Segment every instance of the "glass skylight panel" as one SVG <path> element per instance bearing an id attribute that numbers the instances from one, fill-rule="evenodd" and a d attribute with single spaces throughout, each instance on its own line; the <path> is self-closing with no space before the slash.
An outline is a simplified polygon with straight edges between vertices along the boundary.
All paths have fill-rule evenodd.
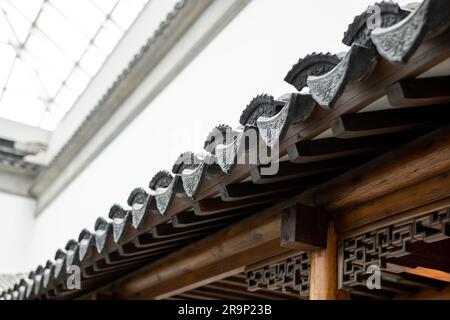
<path id="1" fill-rule="evenodd" d="M 109 20 L 104 23 L 102 30 L 99 33 L 95 39 L 95 43 L 104 54 L 109 54 L 114 48 L 117 43 L 122 36 L 123 32 L 121 30 L 116 24 Z"/>
<path id="2" fill-rule="evenodd" d="M 42 65 L 37 65 L 34 69 L 35 71 L 38 75 L 39 85 L 44 88 L 43 89 L 47 95 L 51 97 L 55 95 L 62 85 L 62 80 L 61 80 L 55 75 L 56 74 L 44 66 Z"/>
<path id="3" fill-rule="evenodd" d="M 35 76 L 25 63 L 20 59 L 16 59 L 13 69 L 11 70 L 11 74 L 8 80 L 7 90 L 22 94 L 27 95 L 34 97 L 39 97 L 39 92 L 38 88 L 33 80 L 34 76 Z"/>
<path id="4" fill-rule="evenodd" d="M 101 53 L 97 47 L 95 46 L 90 46 L 89 48 L 80 61 L 80 66 L 90 73 L 91 74 L 96 74 L 99 69 L 105 60 L 105 54 Z"/>
<path id="5" fill-rule="evenodd" d="M 2 99 L 1 110 L 2 110 L 1 115 L 6 118 L 15 121 L 24 123 L 33 126 L 38 126 L 44 113 L 46 108 L 44 103 L 40 99 L 17 93 L 6 90 L 3 95 Z"/>
<path id="6" fill-rule="evenodd" d="M 74 62 L 63 52 L 59 49 L 50 41 L 45 37 L 39 33 L 35 33 L 31 35 L 26 47 L 32 56 L 38 60 L 36 63 L 41 64 L 56 76 L 62 81 L 68 74 L 72 69 Z"/>
<path id="7" fill-rule="evenodd" d="M 114 21 L 124 30 L 128 29 L 131 24 L 134 21 L 134 17 L 136 17 L 142 9 L 143 4 L 139 1 L 120 1 L 114 10 L 111 16 Z"/>
<path id="8" fill-rule="evenodd" d="M 37 15 L 38 14 L 43 2 L 43 0 L 1 0 L 6 2 L 10 5 L 16 8 L 18 12 L 19 12 L 30 21 L 34 21 Z"/>
<path id="9" fill-rule="evenodd" d="M 71 108 L 67 106 L 71 106 L 74 103 L 77 97 L 75 93 L 70 90 L 61 90 L 56 96 L 54 100 L 56 105 L 54 107 L 58 109 L 56 110 L 60 110 L 64 113 L 68 112 Z"/>
<path id="10" fill-rule="evenodd" d="M 81 95 L 123 35 L 149 0 L 0 0 L 0 117 L 41 127 L 46 129 L 53 130 Z"/>
<path id="11" fill-rule="evenodd" d="M 86 73 L 86 72 L 82 70 L 78 67 L 76 67 L 71 74 L 66 82 L 66 85 L 79 95 L 82 93 L 88 83 L 90 78 Z"/>
<path id="12" fill-rule="evenodd" d="M 74 29 L 81 33 L 88 40 L 92 39 L 101 27 L 102 23 L 106 19 L 106 15 L 102 12 L 89 0 L 79 0 L 75 1 L 59 0 L 53 0 L 49 3 L 64 16 Z"/>
<path id="13" fill-rule="evenodd" d="M 120 2 L 123 1 L 127 1 L 125 0 L 121 0 L 121 1 L 117 0 L 112 1 L 96 0 L 91 0 L 92 3 L 100 10 L 105 14 L 109 14 L 114 7 L 115 6 Z"/>
<path id="14" fill-rule="evenodd" d="M 46 6 L 46 10 L 42 13 L 40 18 L 37 23 L 38 28 L 42 31 L 53 44 L 56 47 L 61 51 L 69 58 L 73 61 L 77 61 L 81 56 L 89 42 L 89 40 L 73 28 L 71 24 L 67 22 L 66 18 L 51 6 Z"/>
<path id="15" fill-rule="evenodd" d="M 3 28 L 3 27 L 0 26 L 0 43 L 4 44 L 8 44 L 9 40 L 9 39 Z"/>
<path id="16" fill-rule="evenodd" d="M 3 89 L 5 85 L 10 73 L 13 66 L 13 64 L 16 55 L 14 50 L 11 46 L 4 44 L 0 44 L 0 89 Z"/>
<path id="17" fill-rule="evenodd" d="M 3 17 L 10 26 L 9 26 L 12 30 L 11 35 L 14 40 L 21 42 L 25 41 L 25 40 L 28 35 L 31 26 L 31 22 L 19 11 L 15 7 L 10 4 L 12 3 L 8 1 L 6 2 L 1 2 L 4 11 L 3 12 L 4 17 Z"/>
<path id="18" fill-rule="evenodd" d="M 58 123 L 62 120 L 62 117 L 58 117 L 53 113 L 46 111 L 45 111 L 41 121 L 40 120 L 39 126 L 42 128 L 47 129 L 56 127 Z"/>

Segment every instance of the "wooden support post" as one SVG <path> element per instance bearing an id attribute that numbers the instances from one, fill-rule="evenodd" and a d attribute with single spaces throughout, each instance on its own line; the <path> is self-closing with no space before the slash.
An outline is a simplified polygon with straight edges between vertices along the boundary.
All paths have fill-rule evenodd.
<path id="1" fill-rule="evenodd" d="M 311 261 L 310 282 L 310 300 L 335 300 L 348 299 L 348 293 L 338 290 L 338 270 L 337 266 L 338 258 L 338 252 L 337 237 L 334 228 L 334 222 L 328 222 L 327 243 L 327 247 L 323 250 L 316 250 L 312 252 L 310 257 Z"/>

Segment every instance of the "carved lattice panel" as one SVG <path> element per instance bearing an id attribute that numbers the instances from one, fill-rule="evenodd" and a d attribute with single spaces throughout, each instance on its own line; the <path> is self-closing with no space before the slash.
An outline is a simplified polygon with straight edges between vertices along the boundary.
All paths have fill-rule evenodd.
<path id="1" fill-rule="evenodd" d="M 358 236 L 345 239 L 342 245 L 342 263 L 343 265 L 341 278 L 343 286 L 347 286 L 363 285 L 368 275 L 367 270 L 370 265 L 375 265 L 383 269 L 386 264 L 386 259 L 400 257 L 410 254 L 407 249 L 407 245 L 419 241 L 430 243 L 450 238 L 450 207 L 399 223 L 362 234 Z"/>
<path id="2" fill-rule="evenodd" d="M 274 264 L 269 265 L 256 270 L 251 271 L 246 274 L 247 289 L 250 291 L 256 291 L 260 289 L 264 289 L 288 291 L 294 291 L 299 292 L 301 296 L 309 296 L 309 282 L 310 262 L 309 253 L 302 253 L 297 256 L 292 257 Z"/>

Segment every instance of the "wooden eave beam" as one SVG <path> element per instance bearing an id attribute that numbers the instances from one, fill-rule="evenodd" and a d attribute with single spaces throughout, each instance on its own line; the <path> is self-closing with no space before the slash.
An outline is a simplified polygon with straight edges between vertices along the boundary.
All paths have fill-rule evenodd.
<path id="1" fill-rule="evenodd" d="M 375 223 L 382 222 L 390 224 L 386 221 L 398 221 L 446 207 L 450 204 L 450 139 L 450 127 L 446 126 L 372 160 L 367 163 L 329 181 L 314 189 L 309 189 L 285 200 L 277 202 L 271 209 L 280 211 L 300 203 L 314 207 L 322 207 L 334 216 L 336 232 L 340 234 L 344 233 L 348 235 L 367 226 L 373 228 Z M 337 198 L 346 204 L 333 206 Z"/>
<path id="2" fill-rule="evenodd" d="M 335 218 L 336 224 L 336 230 L 347 237 L 358 234 L 387 225 L 392 224 L 450 206 L 450 170 L 436 176 L 400 189 L 373 200 L 350 207 L 344 211 L 340 212 Z"/>
<path id="3" fill-rule="evenodd" d="M 248 218 L 235 225 L 231 226 L 163 258 L 151 264 L 122 283 L 119 290 L 125 298 L 146 298 L 161 299 L 181 293 L 230 276 L 244 271 L 246 265 L 254 264 L 262 259 L 281 254 L 289 250 L 280 246 L 281 212 L 265 211 Z"/>
<path id="4" fill-rule="evenodd" d="M 317 189 L 315 193 L 315 205 L 326 208 L 330 212 L 336 213 L 350 207 L 373 200 L 389 193 L 414 184 L 450 170 L 450 126 L 447 125 L 401 147 L 375 159 L 326 183 Z"/>

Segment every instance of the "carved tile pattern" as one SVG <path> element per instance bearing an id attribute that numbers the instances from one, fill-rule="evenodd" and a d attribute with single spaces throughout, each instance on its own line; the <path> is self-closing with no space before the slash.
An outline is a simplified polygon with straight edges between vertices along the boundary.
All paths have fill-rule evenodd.
<path id="1" fill-rule="evenodd" d="M 137 188 L 132 191 L 128 200 L 128 203 L 131 207 L 131 218 L 133 226 L 137 229 L 140 225 L 145 215 L 148 201 L 151 201 L 151 197 L 143 188 Z"/>
<path id="2" fill-rule="evenodd" d="M 41 285 L 42 281 L 42 276 L 43 278 L 42 274 L 36 274 L 34 277 L 34 294 L 38 295 L 37 294 L 39 293 L 39 289 Z"/>
<path id="3" fill-rule="evenodd" d="M 218 163 L 221 168 L 223 172 L 228 174 L 235 166 L 240 145 L 244 134 L 244 129 L 238 135 L 232 143 L 227 145 L 223 145 L 223 144 L 216 146 L 215 153 Z"/>
<path id="4" fill-rule="evenodd" d="M 392 62 L 399 63 L 404 63 L 412 54 L 421 38 L 424 34 L 425 30 L 423 30 L 426 24 L 426 18 L 428 11 L 428 1 L 424 1 L 418 8 L 402 21 L 388 28 L 378 28 L 372 31 L 371 36 L 372 41 L 375 45 L 380 55 Z"/>
<path id="5" fill-rule="evenodd" d="M 205 162 L 202 162 L 202 163 L 189 173 L 182 173 L 181 175 L 183 186 L 184 189 L 188 197 L 192 198 L 193 199 L 196 195 L 200 186 L 205 173 Z"/>
<path id="6" fill-rule="evenodd" d="M 329 106 L 336 96 L 343 83 L 346 72 L 348 68 L 348 63 L 350 55 L 350 51 L 339 64 L 333 69 L 329 72 L 324 75 L 320 76 L 312 76 L 308 77 L 307 83 L 313 97 L 320 105 L 325 106 Z"/>
<path id="7" fill-rule="evenodd" d="M 113 228 L 113 236 L 115 241 L 118 242 L 123 232 L 125 225 L 125 219 L 114 219 L 112 224 Z"/>
<path id="8" fill-rule="evenodd" d="M 145 202 L 141 209 L 132 209 L 132 222 L 133 226 L 137 229 L 141 223 L 142 219 L 144 218 L 146 205 Z"/>
<path id="9" fill-rule="evenodd" d="M 43 275 L 43 285 L 45 289 L 48 285 L 51 277 L 51 268 L 49 267 L 50 268 L 45 268 Z"/>
<path id="10" fill-rule="evenodd" d="M 329 53 L 313 53 L 299 60 L 297 64 L 295 64 L 285 77 L 285 81 L 292 85 L 299 91 L 300 91 L 307 86 L 307 78 L 310 76 L 319 76 L 327 73 L 335 67 L 339 63 L 341 59 L 337 55 L 333 55 Z"/>
<path id="11" fill-rule="evenodd" d="M 240 117 L 240 121 L 241 125 L 249 125 L 253 126 L 256 125 L 257 119 L 260 117 L 270 117 L 274 116 L 277 112 L 277 104 L 271 95 L 263 94 L 255 97 L 245 109 Z"/>
<path id="12" fill-rule="evenodd" d="M 104 248 L 106 243 L 106 239 L 108 235 L 108 230 L 109 226 L 107 222 L 105 221 L 101 221 L 103 222 L 97 223 L 99 227 L 96 227 L 95 234 L 95 243 L 97 248 L 97 252 L 101 254 Z"/>
<path id="13" fill-rule="evenodd" d="M 289 112 L 289 104 L 286 104 L 280 112 L 273 117 L 269 118 L 265 117 L 261 117 L 257 119 L 257 124 L 259 131 L 261 137 L 264 141 L 269 147 L 274 148 L 278 143 L 282 133 L 283 129 L 285 129 L 285 124 L 289 125 L 286 120 L 287 120 Z"/>
<path id="14" fill-rule="evenodd" d="M 79 257 L 81 261 L 83 261 L 86 255 L 91 244 L 92 239 L 92 235 L 90 236 L 88 236 L 80 241 L 79 244 Z"/>
<path id="15" fill-rule="evenodd" d="M 32 289 L 34 284 L 34 279 L 29 279 L 31 280 L 24 280 L 27 281 L 27 285 L 26 292 L 25 291 L 26 298 L 29 298 L 30 297 L 32 293 Z"/>
<path id="16" fill-rule="evenodd" d="M 343 43 L 350 46 L 354 43 L 369 47 L 371 44 L 370 35 L 371 31 L 367 26 L 367 21 L 373 16 L 369 9 L 372 7 L 368 7 L 364 12 L 354 18 L 354 21 L 349 26 L 344 35 Z M 383 1 L 374 4 L 378 7 L 381 18 L 381 27 L 385 28 L 393 25 L 404 19 L 409 14 L 408 10 L 403 9 L 396 3 L 388 1 L 388 2 Z"/>
<path id="17" fill-rule="evenodd" d="M 329 108 L 333 108 L 336 102 L 346 88 L 347 84 L 362 80 L 365 77 L 371 73 L 377 62 L 377 56 L 374 49 L 361 46 L 357 44 L 353 44 L 350 50 L 340 62 L 336 66 L 332 71 L 320 76 L 309 76 L 307 82 L 312 96 L 316 102 L 322 106 Z"/>
<path id="18" fill-rule="evenodd" d="M 54 275 L 55 278 L 58 278 L 60 274 L 60 273 L 62 270 L 62 268 L 64 264 L 64 260 L 59 260 L 55 262 Z"/>
<path id="19" fill-rule="evenodd" d="M 173 197 L 173 191 L 175 180 L 176 179 L 172 179 L 172 180 L 167 188 L 161 189 L 161 188 L 156 190 L 155 193 L 155 197 L 156 203 L 158 210 L 161 214 L 165 213 Z"/>

